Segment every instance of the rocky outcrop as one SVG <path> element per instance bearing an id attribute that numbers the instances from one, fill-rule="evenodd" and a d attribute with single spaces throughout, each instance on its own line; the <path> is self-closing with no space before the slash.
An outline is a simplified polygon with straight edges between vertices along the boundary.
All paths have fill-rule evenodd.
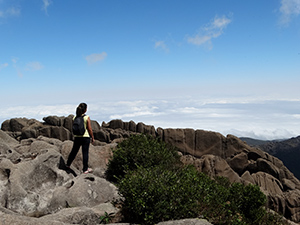
<path id="1" fill-rule="evenodd" d="M 52 117 L 48 117 L 44 118 L 45 123 L 40 122 L 34 119 L 16 118 L 4 121 L 1 126 L 1 130 L 11 132 L 11 134 L 20 140 L 21 139 L 32 138 L 36 138 L 41 135 L 44 136 L 59 139 L 63 141 L 72 139 L 72 135 L 70 130 L 71 128 L 72 120 L 71 116 L 64 118 L 66 117 L 59 118 L 54 116 Z"/>
<path id="2" fill-rule="evenodd" d="M 50 220 L 49 224 L 74 223 L 80 224 L 82 220 L 86 220 L 93 224 L 95 220 L 104 211 L 99 209 L 113 199 L 120 199 L 115 186 L 105 180 L 104 174 L 107 163 L 112 154 L 112 149 L 116 147 L 117 143 L 133 134 L 140 133 L 149 134 L 177 147 L 182 154 L 181 161 L 186 164 L 193 164 L 198 170 L 213 176 L 225 176 L 232 182 L 238 182 L 258 185 L 268 197 L 268 207 L 282 214 L 287 218 L 300 223 L 300 181 L 283 165 L 282 161 L 259 149 L 250 146 L 233 135 L 224 136 L 216 132 L 188 129 L 167 129 L 157 128 L 143 123 L 127 122 L 120 120 L 113 120 L 100 126 L 97 121 L 91 121 L 96 143 L 90 147 L 90 165 L 94 170 L 93 174 L 84 175 L 80 173 L 82 162 L 81 151 L 77 156 L 70 170 L 66 170 L 64 163 L 71 149 L 73 137 L 71 133 L 72 115 L 65 117 L 50 116 L 44 118 L 44 123 L 33 119 L 18 118 L 5 121 L 1 126 L 0 139 L 0 212 L 5 213 L 6 218 L 16 215 L 15 220 L 22 216 L 41 217 L 37 220 Z M 110 211 L 117 214 L 118 209 L 111 206 Z"/>
<path id="3" fill-rule="evenodd" d="M 5 131 L 0 130 L 0 148 L 1 152 L 0 157 L 0 224 L 98 224 L 100 216 L 104 216 L 105 213 L 118 214 L 119 210 L 109 202 L 118 201 L 121 199 L 115 186 L 104 178 L 104 173 L 108 159 L 111 154 L 111 149 L 117 144 L 109 144 L 106 146 L 91 146 L 90 157 L 90 166 L 95 169 L 94 174 L 83 174 L 80 172 L 81 166 L 81 154 L 78 154 L 70 170 L 65 167 L 65 159 L 72 145 L 72 141 L 61 141 L 57 139 L 40 136 L 36 138 L 23 139 L 19 142 L 10 136 Z"/>
<path id="4" fill-rule="evenodd" d="M 300 197 L 299 193 L 300 189 L 300 182 L 283 164 L 281 160 L 259 149 L 249 146 L 238 138 L 232 135 L 226 137 L 219 133 L 201 130 L 185 129 L 166 129 L 158 128 L 154 134 L 153 130 L 150 134 L 159 137 L 164 141 L 177 147 L 182 154 L 182 161 L 187 164 L 194 164 L 198 170 L 206 173 L 212 176 L 223 176 L 228 178 L 232 182 L 239 182 L 247 184 L 251 183 L 260 186 L 261 190 L 268 196 L 268 206 L 278 212 L 282 214 L 289 219 L 298 222 L 300 221 Z M 104 126 L 111 129 L 123 129 L 130 131 L 123 121 L 118 120 L 110 122 Z M 151 126 L 146 126 L 148 131 L 151 130 Z"/>
<path id="5" fill-rule="evenodd" d="M 73 115 L 69 115 L 68 117 L 64 117 L 50 116 L 43 118 L 44 122 L 41 122 L 34 119 L 20 118 L 15 118 L 8 120 L 4 121 L 1 126 L 1 130 L 8 132 L 19 140 L 24 139 L 32 138 L 36 138 L 42 135 L 43 136 L 52 138 L 56 138 L 62 141 L 68 140 L 72 140 L 73 138 L 71 131 L 72 131 L 72 121 Z M 100 145 L 104 143 L 109 143 L 116 139 L 129 137 L 133 133 L 142 133 L 151 135 L 156 137 L 156 131 L 154 126 L 145 125 L 145 124 L 141 122 L 137 124 L 132 121 L 128 122 L 124 122 L 120 120 L 113 120 L 108 123 L 102 123 L 101 127 L 97 121 L 91 120 L 91 123 L 95 138 L 98 142 L 95 144 Z"/>
<path id="6" fill-rule="evenodd" d="M 280 160 L 258 149 L 249 146 L 236 137 L 231 135 L 225 137 L 220 134 L 212 132 L 184 130 L 180 129 L 170 130 L 168 129 L 167 133 L 164 132 L 163 140 L 178 147 L 183 154 L 182 161 L 187 164 L 194 164 L 198 170 L 206 173 L 212 176 L 223 176 L 228 178 L 232 182 L 239 182 L 247 184 L 251 183 L 260 186 L 261 190 L 269 197 L 268 206 L 276 211 L 281 213 L 286 217 L 299 223 L 300 219 L 299 207 L 300 199 L 299 190 L 300 192 L 300 182 L 283 164 Z M 194 135 L 194 138 L 185 135 L 187 133 Z M 200 133 L 202 134 L 200 138 Z"/>
<path id="7" fill-rule="evenodd" d="M 242 140 L 245 140 L 249 145 L 257 147 L 281 160 L 289 170 L 291 170 L 298 179 L 300 179 L 300 163 L 299 165 L 298 160 L 300 157 L 300 136 L 296 137 L 294 137 L 286 140 L 262 141 L 249 138 L 242 138 Z"/>

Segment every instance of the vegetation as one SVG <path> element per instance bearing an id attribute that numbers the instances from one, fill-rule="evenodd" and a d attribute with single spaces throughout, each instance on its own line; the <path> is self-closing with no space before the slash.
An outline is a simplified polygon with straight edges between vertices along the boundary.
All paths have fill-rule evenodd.
<path id="1" fill-rule="evenodd" d="M 108 164 L 107 177 L 117 183 L 120 193 L 124 198 L 122 205 L 122 212 L 125 222 L 149 225 L 163 221 L 187 218 L 194 218 L 201 217 L 205 218 L 214 224 L 246 225 L 250 224 L 265 225 L 285 224 L 278 215 L 267 212 L 265 208 L 266 197 L 260 190 L 258 186 L 252 185 L 243 185 L 239 183 L 235 183 L 231 184 L 226 178 L 219 177 L 212 179 L 206 175 L 197 171 L 193 165 L 185 166 L 181 164 L 176 150 L 157 139 L 143 135 L 133 136 L 121 143 L 115 151 L 113 157 Z"/>
<path id="2" fill-rule="evenodd" d="M 100 224 L 108 224 L 112 222 L 112 214 L 114 213 L 110 213 L 110 214 L 106 212 L 105 213 L 103 216 L 100 216 Z"/>
<path id="3" fill-rule="evenodd" d="M 113 152 L 113 159 L 109 161 L 108 168 L 106 174 L 107 179 L 113 182 L 117 182 L 117 180 L 122 179 L 125 175 L 127 173 L 135 170 L 139 167 L 149 168 L 154 167 L 158 165 L 175 166 L 179 161 L 179 156 L 176 149 L 174 147 L 170 146 L 163 142 L 150 136 L 140 135 L 135 135 L 125 140 L 119 144 L 117 149 Z"/>

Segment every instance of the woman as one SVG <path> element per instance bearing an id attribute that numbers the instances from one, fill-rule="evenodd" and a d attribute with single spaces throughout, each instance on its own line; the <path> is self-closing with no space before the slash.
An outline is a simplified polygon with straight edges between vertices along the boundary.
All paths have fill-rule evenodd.
<path id="1" fill-rule="evenodd" d="M 92 132 L 90 117 L 86 115 L 85 114 L 87 110 L 87 104 L 85 103 L 80 103 L 76 110 L 76 116 L 74 116 L 73 120 L 73 122 L 76 117 L 82 116 L 84 120 L 85 132 L 83 135 L 74 135 L 74 140 L 73 147 L 68 157 L 67 164 L 66 166 L 69 167 L 75 158 L 80 148 L 81 147 L 82 147 L 83 167 L 83 173 L 88 174 L 86 173 L 92 172 L 92 169 L 88 168 L 89 148 L 90 142 L 94 142 L 93 130 Z"/>

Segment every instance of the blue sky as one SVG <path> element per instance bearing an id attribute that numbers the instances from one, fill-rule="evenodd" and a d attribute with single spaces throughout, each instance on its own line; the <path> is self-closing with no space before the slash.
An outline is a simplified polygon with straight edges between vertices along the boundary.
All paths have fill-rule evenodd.
<path id="1" fill-rule="evenodd" d="M 165 128 L 190 128 L 216 131 L 225 135 L 230 134 L 266 139 L 286 138 L 300 135 L 300 92 L 299 88 L 300 72 L 300 0 L 227 0 L 179 0 L 92 0 L 88 1 L 70 0 L 0 0 L 0 68 L 1 86 L 0 123 L 9 118 L 20 117 L 34 118 L 40 120 L 45 116 L 51 115 L 66 116 L 74 113 L 77 105 L 81 102 L 88 103 L 88 114 L 100 123 L 116 119 L 139 122 Z"/>

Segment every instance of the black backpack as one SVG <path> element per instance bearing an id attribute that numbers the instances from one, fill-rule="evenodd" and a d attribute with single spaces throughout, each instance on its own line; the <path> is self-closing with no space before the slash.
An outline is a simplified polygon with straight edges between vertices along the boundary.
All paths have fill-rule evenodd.
<path id="1" fill-rule="evenodd" d="M 83 117 L 85 116 L 76 116 L 73 122 L 73 128 L 72 126 L 73 134 L 76 135 L 82 135 L 84 134 L 86 129 L 85 128 L 84 123 L 84 119 Z"/>

